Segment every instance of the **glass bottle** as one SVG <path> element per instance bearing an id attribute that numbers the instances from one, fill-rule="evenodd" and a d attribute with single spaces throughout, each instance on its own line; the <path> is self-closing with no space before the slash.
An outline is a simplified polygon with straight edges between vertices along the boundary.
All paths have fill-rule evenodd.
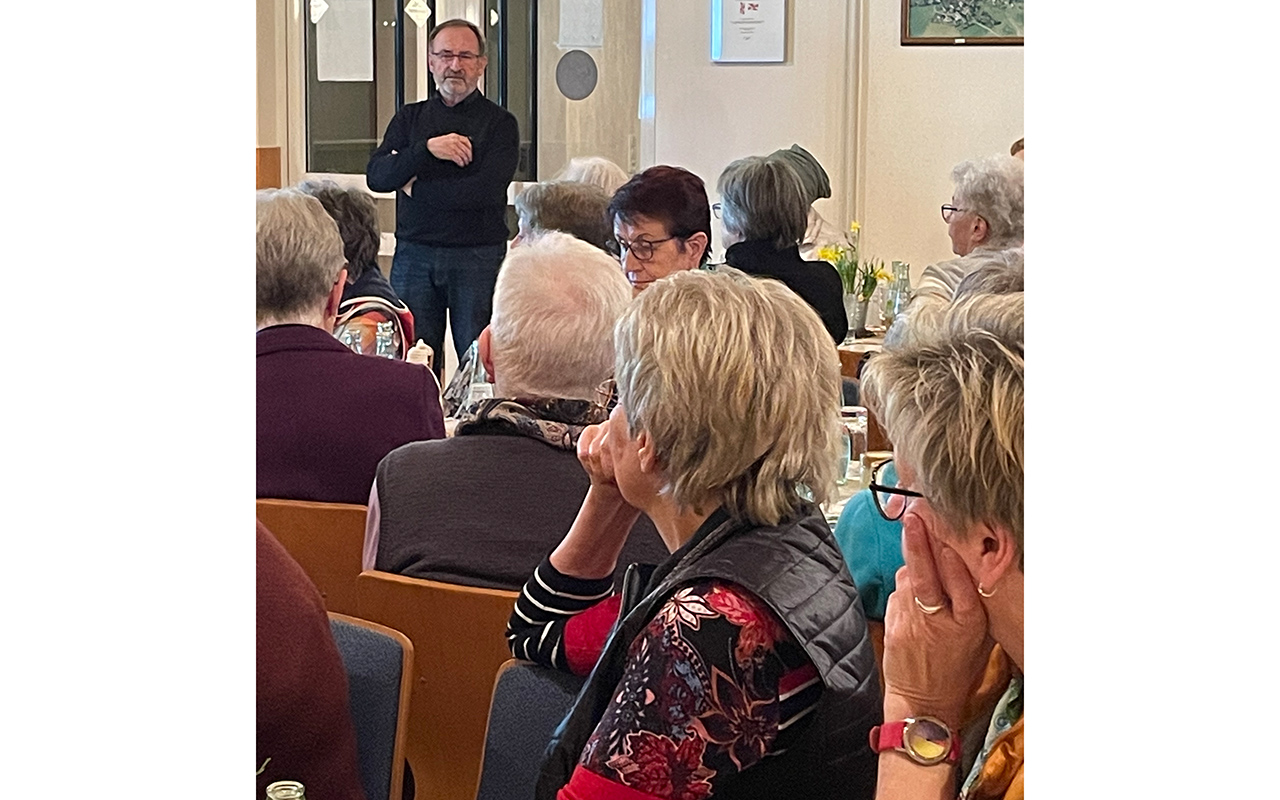
<path id="1" fill-rule="evenodd" d="M 304 787 L 302 783 L 295 781 L 284 780 L 274 782 L 266 787 L 266 796 L 267 800 L 305 800 Z"/>
<path id="2" fill-rule="evenodd" d="M 396 359 L 394 337 L 394 322 L 389 321 L 381 321 L 376 324 L 376 331 L 375 338 L 376 343 L 375 356 L 393 359 Z"/>
<path id="3" fill-rule="evenodd" d="M 338 335 L 339 341 L 352 350 L 357 353 L 362 353 L 362 337 L 360 328 L 344 327 Z"/>
<path id="4" fill-rule="evenodd" d="M 892 266 L 894 276 L 892 298 L 893 305 L 892 316 L 895 317 L 901 313 L 911 298 L 910 273 L 910 264 L 899 261 L 893 261 Z"/>

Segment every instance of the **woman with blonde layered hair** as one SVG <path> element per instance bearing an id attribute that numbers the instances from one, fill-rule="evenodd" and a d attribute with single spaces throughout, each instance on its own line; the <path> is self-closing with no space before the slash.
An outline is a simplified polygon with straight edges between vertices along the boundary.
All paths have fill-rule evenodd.
<path id="1" fill-rule="evenodd" d="M 872 358 L 863 375 L 863 394 L 893 440 L 898 479 L 890 487 L 874 479 L 870 489 L 884 518 L 902 521 L 905 561 L 888 602 L 883 665 L 885 683 L 884 722 L 871 736 L 880 757 L 877 798 L 884 800 L 955 797 L 960 727 L 971 721 L 970 688 L 982 682 L 997 689 L 981 723 L 986 735 L 978 758 L 961 783 L 960 798 L 1023 798 L 1023 378 L 1024 374 L 1023 293 L 1003 295 L 980 295 L 955 302 L 934 324 L 913 332 L 910 343 Z"/>
<path id="2" fill-rule="evenodd" d="M 760 797 L 870 798 L 875 770 L 866 737 L 879 712 L 879 687 L 864 617 L 842 558 L 817 504 L 834 488 L 840 373 L 824 328 L 813 310 L 785 286 L 726 269 L 716 272 L 680 272 L 658 281 L 636 299 L 615 328 L 617 404 L 608 421 L 584 431 L 577 452 L 592 484 L 571 530 L 525 585 L 509 623 L 508 638 L 514 655 L 591 677 L 549 751 L 535 795 L 542 800 L 594 797 Z M 650 517 L 673 555 L 658 568 L 633 566 L 619 595 L 610 578 L 631 525 L 642 512 Z"/>

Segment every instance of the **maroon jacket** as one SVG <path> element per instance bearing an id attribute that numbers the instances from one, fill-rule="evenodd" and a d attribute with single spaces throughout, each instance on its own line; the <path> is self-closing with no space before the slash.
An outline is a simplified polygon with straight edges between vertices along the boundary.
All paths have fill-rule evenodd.
<path id="1" fill-rule="evenodd" d="M 445 437 L 437 380 L 425 366 L 355 354 L 326 332 L 314 326 L 291 324 L 267 327 L 257 333 L 257 497 L 366 504 L 379 460 L 393 449 L 409 442 Z"/>
<path id="2" fill-rule="evenodd" d="M 331 633 L 328 617 L 319 593 L 300 566 L 260 522 L 257 526 L 257 715 L 256 768 L 266 765 L 257 779 L 257 797 L 264 796 L 266 786 L 277 780 L 295 780 L 304 784 L 307 797 L 319 800 L 366 800 L 360 783 L 356 737 L 350 714 L 347 674 Z"/>

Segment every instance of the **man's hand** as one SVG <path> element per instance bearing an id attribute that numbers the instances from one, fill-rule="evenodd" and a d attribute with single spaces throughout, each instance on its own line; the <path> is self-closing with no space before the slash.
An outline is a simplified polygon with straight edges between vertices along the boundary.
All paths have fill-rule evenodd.
<path id="1" fill-rule="evenodd" d="M 461 167 L 467 166 L 472 160 L 472 146 L 471 141 L 468 137 L 455 133 L 451 133 L 435 137 L 427 140 L 427 147 L 429 152 L 438 159 L 451 161 Z"/>

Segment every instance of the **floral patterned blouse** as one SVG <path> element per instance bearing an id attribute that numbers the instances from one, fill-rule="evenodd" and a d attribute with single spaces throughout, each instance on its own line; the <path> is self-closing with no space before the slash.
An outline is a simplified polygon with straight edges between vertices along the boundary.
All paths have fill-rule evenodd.
<path id="1" fill-rule="evenodd" d="M 802 733 L 823 689 L 815 668 L 772 609 L 737 584 L 707 578 L 677 591 L 629 646 L 627 665 L 617 690 L 585 747 L 571 780 L 559 793 L 560 800 L 645 800 L 699 800 L 713 796 L 719 784 L 763 759 L 784 751 Z M 507 631 L 513 655 L 585 675 L 598 658 L 620 607 L 610 579 L 586 581 L 559 573 L 545 559 L 523 589 Z"/>

